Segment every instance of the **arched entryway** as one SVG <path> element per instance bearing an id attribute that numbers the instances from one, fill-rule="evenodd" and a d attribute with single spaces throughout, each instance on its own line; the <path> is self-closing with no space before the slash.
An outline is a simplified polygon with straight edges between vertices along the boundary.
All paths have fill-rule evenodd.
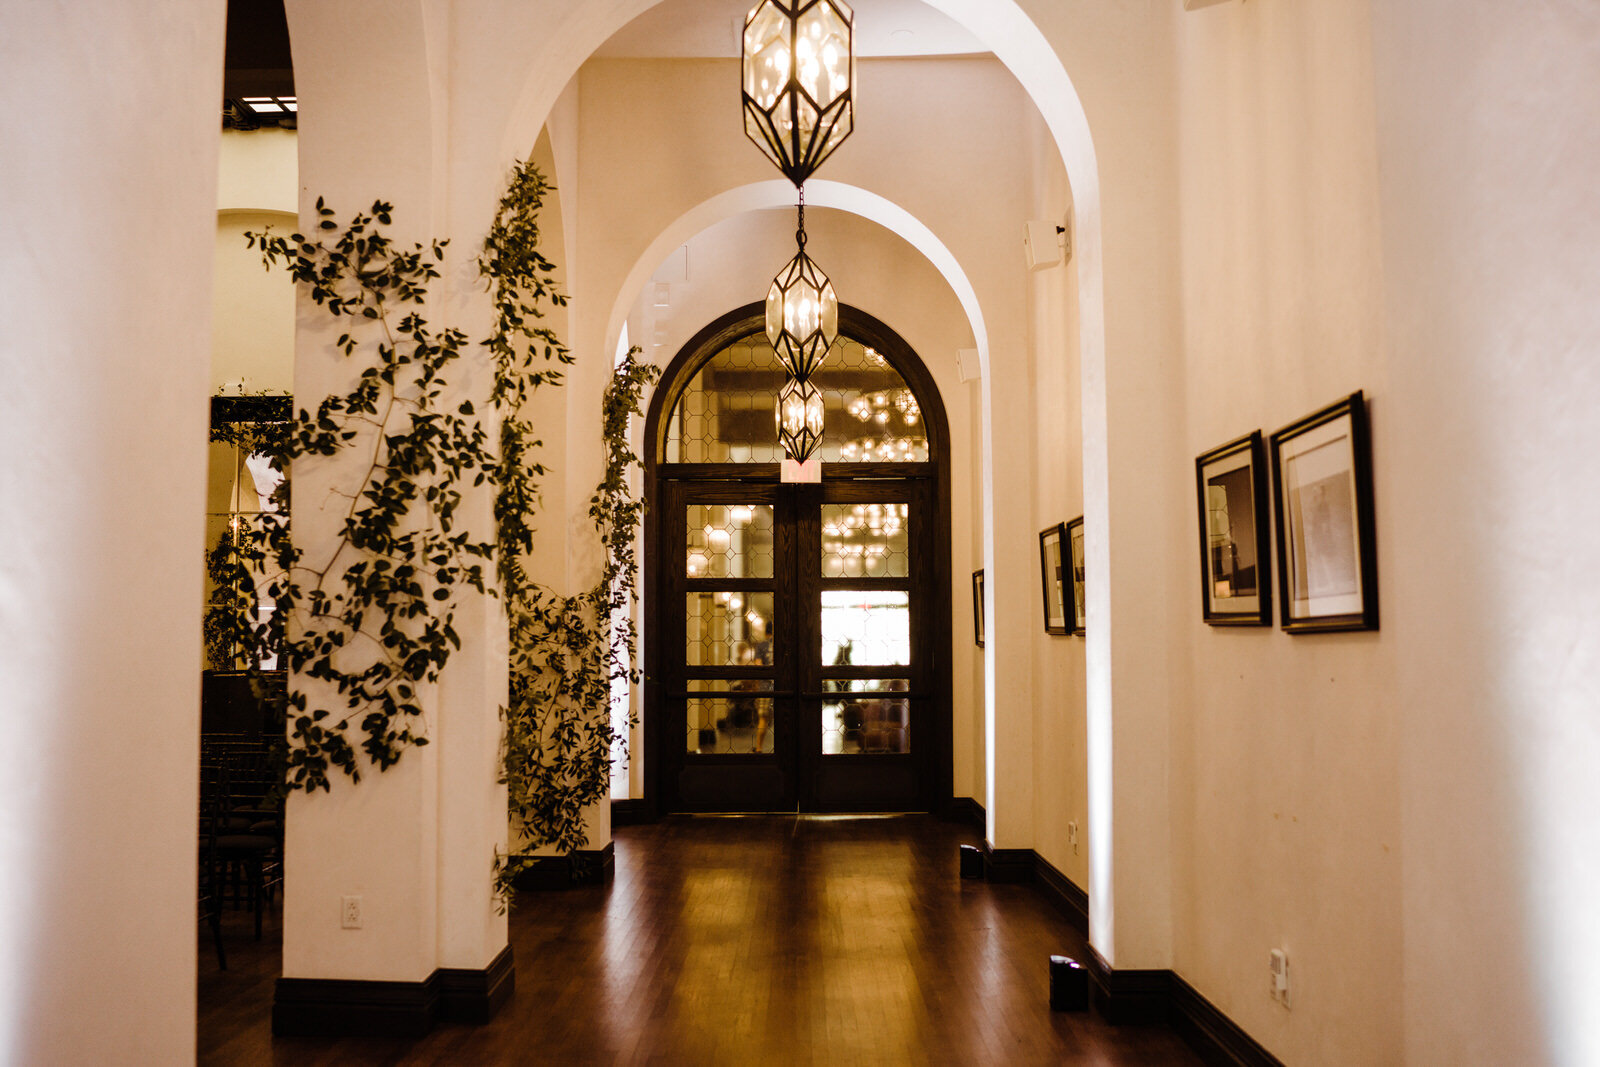
<path id="1" fill-rule="evenodd" d="M 648 414 L 645 443 L 647 494 L 645 573 L 646 679 L 644 708 L 646 800 L 657 811 L 762 811 L 935 810 L 951 797 L 949 479 L 948 428 L 937 388 L 916 353 L 890 328 L 860 310 L 841 306 L 839 338 L 813 379 L 828 403 L 818 483 L 783 482 L 771 407 L 784 374 L 764 335 L 764 307 L 757 302 L 730 312 L 692 337 L 669 366 Z"/>

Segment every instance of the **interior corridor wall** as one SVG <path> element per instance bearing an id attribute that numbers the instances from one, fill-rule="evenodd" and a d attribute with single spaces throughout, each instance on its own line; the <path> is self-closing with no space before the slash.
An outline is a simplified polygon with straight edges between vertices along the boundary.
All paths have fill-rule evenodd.
<path id="1" fill-rule="evenodd" d="M 1372 6 L 1385 294 L 1392 350 L 1387 430 L 1378 447 L 1393 458 L 1380 488 L 1399 515 L 1385 583 L 1385 638 L 1396 642 L 1396 696 L 1404 863 L 1401 959 L 1406 1062 L 1419 1064 L 1600 1063 L 1600 983 L 1593 963 L 1600 954 L 1600 820 L 1600 721 L 1595 714 L 1600 683 L 1600 494 L 1600 299 L 1600 197 L 1593 176 L 1600 163 L 1600 7 L 1552 0 L 1506 5 L 1413 0 Z"/>
<path id="2" fill-rule="evenodd" d="M 1394 691 L 1394 663 L 1407 647 L 1387 621 L 1378 633 L 1289 635 L 1277 628 L 1209 627 L 1202 622 L 1198 579 L 1190 576 L 1171 610 L 1183 620 L 1194 682 L 1173 724 L 1175 970 L 1286 1062 L 1395 1063 L 1400 1045 L 1401 975 L 1389 962 L 1401 952 L 1398 730 L 1404 709 Z M 1192 460 L 1203 451 L 1257 429 L 1265 435 L 1359 388 L 1368 396 L 1374 443 L 1379 583 L 1387 591 L 1410 511 L 1394 493 L 1398 438 L 1412 418 L 1393 399 L 1384 326 L 1370 31 L 1366 3 L 1226 4 L 1181 16 L 1179 44 L 1186 448 L 1169 461 L 1186 472 L 1184 570 L 1196 577 L 1200 563 Z M 1266 994 L 1268 952 L 1283 947 L 1291 959 L 1293 1010 L 1286 1011 Z"/>
<path id="3" fill-rule="evenodd" d="M 1043 627 L 1043 607 L 1036 603 L 1031 630 L 1035 698 L 1032 706 L 1035 852 L 1084 890 L 1089 883 L 1087 723 L 1085 637 L 1047 634 Z M 1058 265 L 1027 274 L 1029 375 L 1033 383 L 1033 481 L 1031 528 L 1037 531 L 1083 516 L 1081 382 L 1076 280 L 1071 265 L 1070 228 Z M 1029 220 L 1064 226 L 1070 222 L 1071 194 L 1064 168 L 1041 120 L 1035 115 L 1026 145 L 1029 161 Z M 1065 596 L 1069 630 L 1073 613 L 1070 588 Z M 1070 545 L 1063 545 L 1063 563 L 1069 563 Z"/>
<path id="4" fill-rule="evenodd" d="M 126 0 L 88 5 L 3 5 L 0 14 L 0 213 L 0 364 L 8 382 L 0 400 L 0 673 L 0 814 L 0 1060 L 9 1063 L 187 1062 L 194 1056 L 200 626 L 211 290 L 224 23 L 223 5 L 187 0 Z"/>

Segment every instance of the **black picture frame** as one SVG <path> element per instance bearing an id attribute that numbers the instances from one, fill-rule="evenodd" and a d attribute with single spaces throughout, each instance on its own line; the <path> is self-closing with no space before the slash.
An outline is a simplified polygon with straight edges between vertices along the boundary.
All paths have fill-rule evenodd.
<path id="1" fill-rule="evenodd" d="M 1370 440 L 1365 397 L 1360 390 L 1277 431 L 1270 439 L 1270 454 L 1278 563 L 1278 594 L 1281 625 L 1286 632 L 1299 633 L 1379 629 L 1378 588 Z"/>
<path id="2" fill-rule="evenodd" d="M 974 632 L 975 645 L 980 648 L 985 647 L 985 640 L 986 630 L 985 625 L 984 592 L 985 573 L 982 568 L 973 572 L 972 577 L 972 585 Z"/>
<path id="3" fill-rule="evenodd" d="M 1265 446 L 1259 429 L 1205 452 L 1195 460 L 1203 621 L 1212 626 L 1270 626 L 1272 622 L 1272 584 L 1271 543 Z"/>
<path id="4" fill-rule="evenodd" d="M 1080 516 L 1065 524 L 1064 542 L 1068 573 L 1070 580 L 1065 583 L 1069 594 L 1070 634 L 1083 637 L 1086 633 L 1087 606 L 1085 594 L 1086 584 L 1086 571 L 1084 529 L 1084 517 Z"/>
<path id="5" fill-rule="evenodd" d="M 1066 636 L 1069 632 L 1069 620 L 1064 577 L 1065 566 L 1064 561 L 1067 544 L 1066 524 L 1058 523 L 1040 532 L 1041 582 L 1043 602 L 1044 629 L 1047 634 Z"/>

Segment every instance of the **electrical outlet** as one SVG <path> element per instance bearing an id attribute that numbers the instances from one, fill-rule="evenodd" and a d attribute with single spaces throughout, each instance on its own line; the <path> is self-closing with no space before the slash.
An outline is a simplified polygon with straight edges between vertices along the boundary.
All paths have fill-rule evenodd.
<path id="1" fill-rule="evenodd" d="M 360 929 L 362 925 L 362 917 L 361 908 L 362 898 L 358 895 L 346 895 L 341 898 L 341 926 L 345 929 Z"/>
<path id="2" fill-rule="evenodd" d="M 1286 952 L 1281 949 L 1274 949 L 1269 952 L 1269 990 L 1273 998 L 1283 1005 L 1287 1010 L 1290 1006 L 1289 966 Z"/>
<path id="3" fill-rule="evenodd" d="M 1071 847 L 1074 854 L 1078 854 L 1079 850 L 1079 836 L 1078 823 L 1074 820 L 1067 823 L 1067 832 L 1068 842 Z"/>

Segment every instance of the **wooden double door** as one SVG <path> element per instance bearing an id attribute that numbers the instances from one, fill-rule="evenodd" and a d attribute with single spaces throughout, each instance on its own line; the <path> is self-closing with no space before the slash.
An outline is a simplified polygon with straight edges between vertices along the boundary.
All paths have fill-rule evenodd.
<path id="1" fill-rule="evenodd" d="M 655 717 L 657 805 L 664 811 L 932 811 L 947 792 L 950 737 L 948 649 L 937 646 L 948 630 L 948 605 L 938 598 L 935 487 L 933 477 L 834 478 L 818 484 L 781 484 L 774 478 L 665 478 L 659 483 L 658 546 L 651 624 L 657 669 L 646 714 Z"/>

